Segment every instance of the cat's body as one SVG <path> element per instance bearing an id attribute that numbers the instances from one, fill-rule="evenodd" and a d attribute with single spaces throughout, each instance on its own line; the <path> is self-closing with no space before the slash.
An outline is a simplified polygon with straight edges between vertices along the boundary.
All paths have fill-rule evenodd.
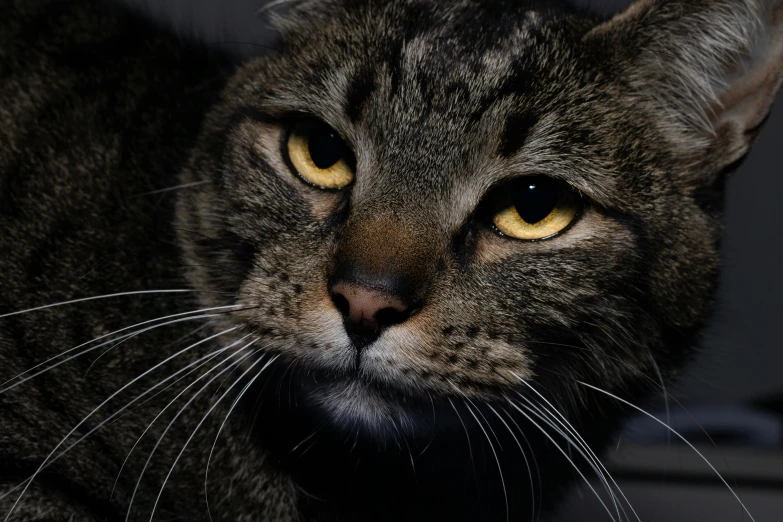
<path id="1" fill-rule="evenodd" d="M 169 315 L 176 322 L 141 333 L 112 348 L 107 344 L 21 383 L 16 378 L 0 386 L 0 510 L 22 520 L 123 520 L 133 497 L 131 520 L 149 518 L 165 480 L 155 519 L 207 520 L 206 488 L 213 520 L 519 520 L 556 503 L 561 489 L 579 477 L 554 443 L 569 445 L 547 421 L 565 431 L 559 417 L 532 414 L 557 407 L 598 452 L 622 419 L 622 404 L 578 383 L 583 380 L 636 403 L 682 367 L 709 312 L 717 274 L 723 172 L 744 155 L 780 81 L 780 47 L 771 36 L 767 82 L 738 82 L 726 111 L 698 105 L 734 83 L 707 85 L 728 61 L 740 59 L 757 26 L 741 13 L 758 7 L 773 36 L 779 33 L 780 7 L 744 2 L 644 3 L 605 25 L 549 3 L 369 1 L 296 3 L 277 24 L 285 34 L 279 52 L 239 69 L 227 58 L 177 38 L 119 7 L 92 2 L 4 1 L 0 46 L 0 274 L 0 315 L 76 298 L 147 291 L 0 317 L 0 381 L 5 381 L 68 349 L 122 328 Z M 551 239 L 527 242 L 501 237 L 487 225 L 487 197 L 513 175 L 558 176 L 585 195 L 570 224 Z M 324 191 L 293 175 L 290 138 L 302 116 L 322 118 L 349 143 L 356 160 L 348 189 Z M 654 53 L 665 50 L 672 69 L 688 61 L 687 26 L 696 19 L 710 28 L 745 23 L 689 77 L 679 77 L 694 98 L 683 100 Z M 369 332 L 350 333 L 348 307 L 376 299 L 403 315 Z M 178 380 L 174 372 L 233 342 L 233 347 Z M 25 482 L 53 452 L 54 457 L 15 504 Z M 109 422 L 59 459 L 59 454 L 108 417 Z M 259 376 L 234 408 L 234 398 L 255 375 Z M 124 465 L 125 456 L 149 424 L 149 429 Z M 127 413 L 110 417 L 139 396 Z M 111 338 L 77 348 L 75 355 Z M 169 468 L 188 444 L 169 479 Z"/>
<path id="2" fill-rule="evenodd" d="M 177 177 L 209 104 L 214 103 L 232 65 L 226 60 L 197 48 L 190 49 L 121 8 L 94 4 L 12 2 L 19 11 L 4 19 L 2 54 L 2 218 L 0 270 L 3 274 L 2 312 L 79 296 L 147 289 L 186 288 L 178 262 L 171 192 L 146 193 L 178 184 Z M 3 394 L 0 454 L 3 493 L 29 477 L 74 425 L 117 389 L 166 357 L 151 346 L 164 346 L 204 323 L 196 320 L 153 330 L 118 347 L 130 350 L 116 359 L 109 352 L 87 373 L 88 367 L 105 347 L 34 379 L 35 390 L 22 386 Z M 37 478 L 14 513 L 18 520 L 119 520 L 149 451 L 170 419 L 163 416 L 136 450 L 143 459 L 129 459 L 111 503 L 110 494 L 124 457 L 147 423 L 183 386 L 176 386 L 118 422 L 106 426 Z M 195 308 L 192 294 L 153 294 L 98 301 L 38 315 L 23 315 L 1 320 L 3 381 L 70 347 L 121 327 Z M 177 482 L 178 495 L 164 494 L 160 516 L 197 520 L 205 516 L 203 503 L 198 502 L 206 454 L 196 457 L 195 452 L 181 462 L 193 478 Z M 263 480 L 226 482 L 224 472 L 213 469 L 221 489 L 231 487 L 256 509 L 264 494 Z M 155 464 L 136 499 L 148 510 L 166 471 Z M 244 438 L 237 438 L 229 458 L 255 470 L 262 466 L 252 448 L 241 448 Z M 130 388 L 106 413 L 112 413 L 158 381 L 159 375 Z M 192 428 L 169 432 L 181 444 L 206 410 L 206 402 L 184 414 Z M 293 518 L 285 501 L 264 502 L 280 519 Z M 61 448 L 66 448 L 105 417 L 101 412 Z M 169 462 L 180 449 L 166 443 L 159 450 Z M 0 500 L 5 514 L 17 498 L 13 493 Z M 239 520 L 240 511 L 227 511 L 228 518 Z M 208 452 L 211 440 L 194 446 Z M 204 426 L 214 434 L 217 426 Z"/>

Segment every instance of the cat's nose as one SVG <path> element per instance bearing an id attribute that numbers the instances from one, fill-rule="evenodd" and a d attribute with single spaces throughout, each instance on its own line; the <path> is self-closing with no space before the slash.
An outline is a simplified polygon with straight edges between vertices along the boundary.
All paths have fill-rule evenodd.
<path id="1" fill-rule="evenodd" d="M 339 281 L 331 287 L 331 294 L 334 304 L 343 315 L 345 330 L 355 347 L 360 350 L 375 341 L 385 328 L 406 321 L 411 307 L 401 299 L 389 293 L 354 282 Z"/>

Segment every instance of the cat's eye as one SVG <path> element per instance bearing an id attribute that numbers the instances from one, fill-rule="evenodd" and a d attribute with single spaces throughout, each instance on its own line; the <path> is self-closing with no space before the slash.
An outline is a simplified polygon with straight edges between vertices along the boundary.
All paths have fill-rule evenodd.
<path id="1" fill-rule="evenodd" d="M 566 184 L 545 176 L 530 176 L 517 179 L 509 185 L 502 188 L 502 192 L 497 195 L 493 207 L 497 210 L 492 217 L 493 226 L 503 235 L 524 240 L 534 240 L 545 239 L 560 233 L 574 221 L 580 209 L 580 196 Z"/>
<path id="2" fill-rule="evenodd" d="M 349 185 L 354 180 L 354 157 L 350 149 L 342 138 L 330 127 L 323 122 L 315 121 L 304 121 L 294 125 L 288 134 L 286 146 L 289 160 L 299 176 L 309 183 L 318 187 L 326 189 L 340 189 Z"/>

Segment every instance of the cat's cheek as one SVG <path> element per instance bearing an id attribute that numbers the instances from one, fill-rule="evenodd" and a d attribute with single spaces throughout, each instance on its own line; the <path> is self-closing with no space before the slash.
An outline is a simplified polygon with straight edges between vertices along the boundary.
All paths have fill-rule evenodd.
<path id="1" fill-rule="evenodd" d="M 530 353 L 522 346 L 509 344 L 501 340 L 464 339 L 456 342 L 439 334 L 443 329 L 437 325 L 444 323 L 434 317 L 426 318 L 421 314 L 404 325 L 388 329 L 375 344 L 368 346 L 362 356 L 362 374 L 393 388 L 427 396 L 457 396 L 484 399 L 497 398 L 502 390 L 507 390 L 533 377 Z"/>
<path id="2" fill-rule="evenodd" d="M 356 371 L 356 353 L 344 328 L 342 316 L 333 303 L 328 291 L 325 279 L 318 274 L 326 273 L 319 261 L 313 261 L 307 265 L 301 264 L 299 272 L 292 267 L 285 271 L 287 281 L 283 284 L 278 277 L 264 278 L 264 271 L 256 272 L 246 283 L 243 289 L 243 300 L 249 303 L 264 303 L 256 310 L 250 311 L 248 317 L 253 329 L 261 334 L 259 343 L 265 343 L 283 355 L 285 359 L 301 368 L 343 374 Z"/>

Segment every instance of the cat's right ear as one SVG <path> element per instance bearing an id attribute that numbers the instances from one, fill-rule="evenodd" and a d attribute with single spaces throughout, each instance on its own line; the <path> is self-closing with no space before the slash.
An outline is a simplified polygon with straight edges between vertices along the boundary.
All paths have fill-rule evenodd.
<path id="1" fill-rule="evenodd" d="M 685 161 L 694 174 L 712 174 L 723 170 L 746 155 L 756 133 L 768 114 L 783 79 L 783 0 L 639 0 L 624 12 L 589 32 L 584 38 L 610 51 L 618 70 L 634 96 L 649 112 L 681 161 Z"/>

